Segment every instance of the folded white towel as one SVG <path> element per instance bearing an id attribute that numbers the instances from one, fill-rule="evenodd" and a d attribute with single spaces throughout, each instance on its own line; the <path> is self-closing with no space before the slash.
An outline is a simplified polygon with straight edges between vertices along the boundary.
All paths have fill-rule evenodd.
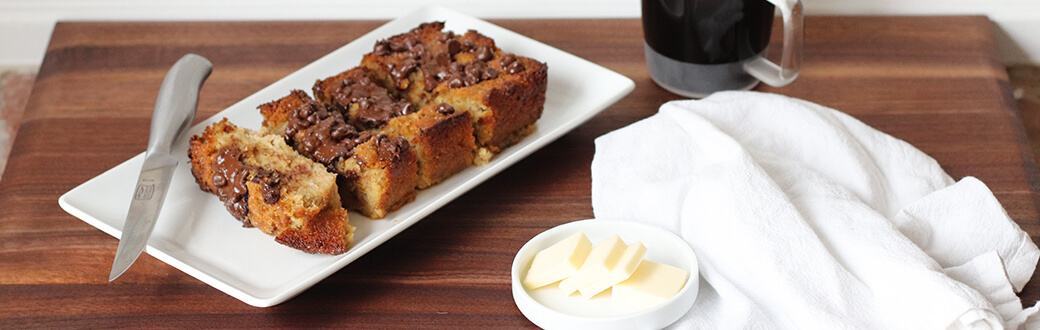
<path id="1" fill-rule="evenodd" d="M 664 104 L 658 114 L 598 138 L 592 168 L 592 201 L 596 218 L 630 220 L 657 225 L 680 235 L 695 249 L 700 261 L 702 290 L 692 310 L 673 326 L 712 329 L 746 328 L 899 329 L 1016 328 L 1035 319 L 1036 307 L 1024 311 L 1015 293 L 1030 279 L 1040 257 L 1040 250 L 1008 216 L 986 185 L 971 176 L 955 183 L 933 159 L 907 143 L 876 130 L 843 113 L 813 103 L 777 95 L 752 92 L 721 92 L 699 101 L 677 101 Z"/>

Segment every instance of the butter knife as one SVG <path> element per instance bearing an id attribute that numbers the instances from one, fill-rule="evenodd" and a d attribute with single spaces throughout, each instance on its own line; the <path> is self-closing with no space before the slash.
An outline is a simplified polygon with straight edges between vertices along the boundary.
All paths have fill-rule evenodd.
<path id="1" fill-rule="evenodd" d="M 121 275 L 134 263 L 146 246 L 148 239 L 154 228 L 179 158 L 170 154 L 174 142 L 187 131 L 194 118 L 198 101 L 199 90 L 212 71 L 212 65 L 206 58 L 189 53 L 175 63 L 166 75 L 159 90 L 153 113 L 148 144 L 143 165 L 132 198 L 112 267 L 109 282 L 113 281 Z"/>

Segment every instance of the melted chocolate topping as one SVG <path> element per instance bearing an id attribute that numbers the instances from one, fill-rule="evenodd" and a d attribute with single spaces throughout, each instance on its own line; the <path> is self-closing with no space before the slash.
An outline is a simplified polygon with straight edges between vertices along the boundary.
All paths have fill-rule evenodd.
<path id="1" fill-rule="evenodd" d="M 247 216 L 249 212 L 248 205 L 248 197 L 249 193 L 246 183 L 248 181 L 261 184 L 261 191 L 264 202 L 268 204 L 277 203 L 281 197 L 280 185 L 281 180 L 278 172 L 247 164 L 241 161 L 243 155 L 239 149 L 232 147 L 225 147 L 220 150 L 212 165 L 213 171 L 212 182 L 215 187 L 218 198 L 223 201 L 226 207 L 235 218 L 243 222 L 243 227 L 253 227 Z"/>
<path id="2" fill-rule="evenodd" d="M 355 146 L 366 141 L 372 135 L 359 132 L 353 125 L 347 124 L 342 114 L 337 111 L 330 111 L 325 107 L 314 101 L 308 101 L 307 103 L 297 108 L 290 117 L 285 137 L 302 153 L 333 169 L 338 159 L 350 157 Z"/>
<path id="3" fill-rule="evenodd" d="M 409 142 L 404 138 L 399 136 L 391 138 L 383 134 L 381 134 L 375 137 L 375 145 L 378 158 L 382 162 L 387 162 L 399 158 L 401 153 L 409 148 Z"/>
<path id="4" fill-rule="evenodd" d="M 346 76 L 340 86 L 338 93 L 334 94 L 332 102 L 334 107 L 338 108 L 342 111 L 346 111 L 352 103 L 358 105 L 356 115 L 356 124 L 365 129 L 380 127 L 391 118 L 412 113 L 418 110 L 407 101 L 397 99 L 391 96 L 387 90 L 377 84 L 362 70 L 355 70 Z"/>
<path id="5" fill-rule="evenodd" d="M 373 53 L 378 56 L 385 56 L 402 53 L 406 54 L 405 59 L 397 64 L 387 64 L 390 73 L 395 85 L 405 89 L 408 85 L 407 78 L 413 72 L 420 69 L 425 76 L 424 89 L 428 92 L 445 82 L 449 88 L 459 88 L 471 86 L 486 80 L 497 79 L 499 72 L 487 64 L 494 59 L 494 48 L 486 46 L 477 47 L 472 41 L 461 42 L 451 31 L 441 34 L 434 42 L 439 43 L 441 47 L 429 47 L 443 50 L 431 53 L 416 36 L 408 35 L 382 40 L 376 43 Z M 516 74 L 525 71 L 523 64 L 512 55 L 504 55 L 499 63 L 510 74 Z M 455 55 L 463 52 L 473 53 L 475 60 L 465 64 L 455 61 Z M 422 24 L 417 30 L 423 28 Z"/>

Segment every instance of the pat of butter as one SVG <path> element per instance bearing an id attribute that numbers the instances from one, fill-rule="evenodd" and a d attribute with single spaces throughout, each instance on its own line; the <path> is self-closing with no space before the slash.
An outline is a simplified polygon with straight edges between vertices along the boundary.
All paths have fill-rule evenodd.
<path id="1" fill-rule="evenodd" d="M 639 241 L 627 247 L 614 268 L 597 280 L 579 289 L 580 294 L 587 299 L 591 298 L 597 294 L 629 278 L 637 268 L 641 262 L 647 251 L 646 247 Z"/>
<path id="2" fill-rule="evenodd" d="M 589 253 L 587 258 L 578 271 L 574 274 L 560 282 L 559 286 L 565 295 L 569 295 L 583 287 L 605 276 L 616 267 L 627 246 L 618 235 L 616 235 L 600 243 L 593 247 Z"/>
<path id="3" fill-rule="evenodd" d="M 640 310 L 652 307 L 662 303 L 678 293 L 685 283 L 687 275 L 685 270 L 668 265 L 654 262 L 644 259 L 628 279 L 613 286 L 611 295 L 612 303 L 618 305 Z"/>
<path id="4" fill-rule="evenodd" d="M 567 278 L 578 271 L 592 249 L 592 244 L 583 232 L 579 232 L 537 253 L 533 259 L 532 264 L 523 281 L 524 286 L 532 290 Z"/>

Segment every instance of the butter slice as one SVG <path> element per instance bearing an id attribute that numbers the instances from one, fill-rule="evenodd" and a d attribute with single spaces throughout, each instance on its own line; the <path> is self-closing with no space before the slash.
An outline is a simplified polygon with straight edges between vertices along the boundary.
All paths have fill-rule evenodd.
<path id="1" fill-rule="evenodd" d="M 685 270 L 676 267 L 647 260 L 643 260 L 628 279 L 613 286 L 611 295 L 612 303 L 618 305 L 638 310 L 646 309 L 660 304 L 669 299 L 681 290 L 686 281 L 687 274 Z"/>
<path id="2" fill-rule="evenodd" d="M 591 298 L 597 294 L 610 288 L 614 285 L 628 279 L 638 267 L 647 251 L 646 247 L 641 242 L 637 242 L 628 246 L 613 269 L 597 280 L 579 289 L 580 294 L 587 299 Z"/>
<path id="3" fill-rule="evenodd" d="M 605 276 L 614 269 L 627 247 L 627 245 L 616 235 L 600 243 L 593 247 L 585 261 L 577 272 L 560 282 L 559 287 L 563 291 L 565 295 L 569 295 L 581 288 Z"/>
<path id="4" fill-rule="evenodd" d="M 537 253 L 533 259 L 532 264 L 523 281 L 524 286 L 532 290 L 567 278 L 579 270 L 592 248 L 592 244 L 583 232 L 579 232 Z"/>

